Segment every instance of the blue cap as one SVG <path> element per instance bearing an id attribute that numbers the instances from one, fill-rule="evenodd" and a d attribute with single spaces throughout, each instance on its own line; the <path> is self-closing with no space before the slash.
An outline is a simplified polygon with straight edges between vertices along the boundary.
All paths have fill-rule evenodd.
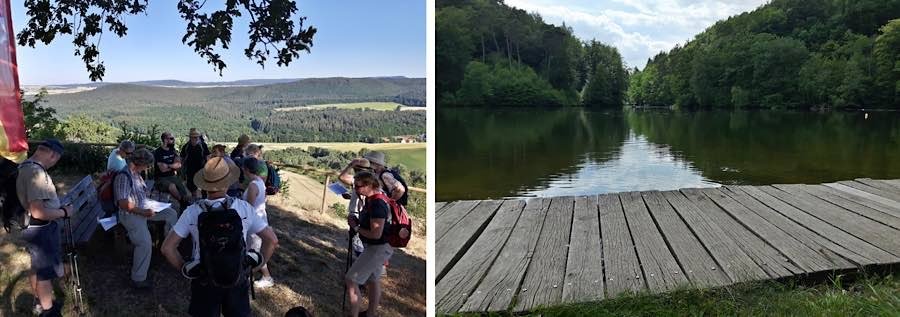
<path id="1" fill-rule="evenodd" d="M 63 145 L 61 144 L 59 140 L 53 138 L 47 139 L 46 139 L 41 143 L 38 145 L 46 147 L 59 154 L 60 155 L 62 155 L 64 151 Z"/>

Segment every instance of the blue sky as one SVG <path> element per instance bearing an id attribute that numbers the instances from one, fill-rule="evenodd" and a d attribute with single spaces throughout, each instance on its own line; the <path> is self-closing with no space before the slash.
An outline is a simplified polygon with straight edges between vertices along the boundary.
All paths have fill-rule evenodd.
<path id="1" fill-rule="evenodd" d="M 578 0 L 506 0 L 505 4 L 540 14 L 546 22 L 558 25 L 564 23 L 572 27 L 576 36 L 585 41 L 595 39 L 617 47 L 629 67 L 644 68 L 647 59 L 662 51 L 668 51 L 676 45 L 685 43 L 717 21 L 739 13 L 752 10 L 768 2 L 764 0 L 617 0 L 598 1 Z"/>
<path id="2" fill-rule="evenodd" d="M 396 1 L 334 1 L 298 0 L 299 14 L 308 18 L 305 23 L 319 29 L 313 40 L 314 45 L 310 54 L 304 53 L 288 67 L 277 67 L 272 56 L 264 69 L 242 55 L 248 43 L 246 20 L 235 20 L 232 44 L 228 51 L 221 51 L 228 66 L 220 77 L 206 62 L 180 41 L 186 27 L 177 12 L 176 1 L 168 0 L 149 1 L 147 15 L 127 16 L 128 36 L 119 38 L 108 32 L 103 37 L 100 49 L 106 68 L 105 82 L 115 82 L 166 79 L 193 81 L 225 81 L 260 78 L 279 78 L 397 76 L 426 77 L 426 3 L 420 0 Z M 48 46 L 39 43 L 35 48 L 17 46 L 20 83 L 24 85 L 47 84 L 82 83 L 90 81 L 82 61 L 73 55 L 72 36 L 59 37 Z M 11 0 L 15 32 L 20 31 L 27 21 L 22 0 Z M 220 8 L 220 1 L 209 1 L 210 10 Z"/>

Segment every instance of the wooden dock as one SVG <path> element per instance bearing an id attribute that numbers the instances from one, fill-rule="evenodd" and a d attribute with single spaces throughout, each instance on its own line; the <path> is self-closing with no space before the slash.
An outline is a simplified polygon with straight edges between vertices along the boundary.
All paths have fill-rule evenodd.
<path id="1" fill-rule="evenodd" d="M 620 193 L 578 197 L 561 197 L 509 200 L 458 201 L 438 204 L 436 216 L 436 296 L 438 313 L 510 311 L 523 312 L 542 306 L 603 300 L 634 292 L 659 293 L 681 288 L 710 288 L 744 282 L 854 270 L 867 266 L 900 263 L 900 180 L 858 179 L 819 185 L 728 186 L 716 188 Z"/>

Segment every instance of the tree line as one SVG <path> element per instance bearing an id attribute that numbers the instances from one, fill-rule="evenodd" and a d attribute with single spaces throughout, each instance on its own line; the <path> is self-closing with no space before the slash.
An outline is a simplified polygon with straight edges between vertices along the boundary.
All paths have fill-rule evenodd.
<path id="1" fill-rule="evenodd" d="M 775 0 L 750 12 L 746 12 L 718 22 L 685 44 L 651 57 L 643 70 L 634 69 L 629 84 L 628 101 L 638 106 L 670 106 L 690 108 L 821 108 L 843 107 L 900 108 L 900 18 L 900 0 Z"/>
<path id="2" fill-rule="evenodd" d="M 593 107 L 621 107 L 624 101 L 627 78 L 627 72 L 617 49 L 597 41 L 582 41 L 575 37 L 571 28 L 565 25 L 557 26 L 545 23 L 540 15 L 511 7 L 498 0 L 437 0 L 436 25 L 436 89 L 439 105 L 448 106 L 560 106 L 581 105 Z"/>

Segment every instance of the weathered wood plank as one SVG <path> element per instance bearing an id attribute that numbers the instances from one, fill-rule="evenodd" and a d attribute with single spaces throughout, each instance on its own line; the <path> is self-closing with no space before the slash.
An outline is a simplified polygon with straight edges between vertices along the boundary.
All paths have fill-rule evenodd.
<path id="1" fill-rule="evenodd" d="M 894 186 L 900 190 L 900 179 L 888 179 L 884 180 L 880 180 L 886 183 L 890 184 Z"/>
<path id="2" fill-rule="evenodd" d="M 443 212 L 443 208 L 452 203 L 453 202 L 436 202 L 435 207 L 435 214 L 437 218 L 437 215 Z"/>
<path id="3" fill-rule="evenodd" d="M 769 278 L 768 274 L 754 262 L 752 258 L 744 252 L 742 248 L 717 224 L 705 216 L 706 211 L 701 210 L 679 191 L 667 191 L 662 194 L 684 220 L 717 262 L 718 266 L 709 267 L 704 269 L 712 271 L 723 269 L 733 282 L 742 282 Z"/>
<path id="4" fill-rule="evenodd" d="M 598 196 L 598 204 L 600 212 L 600 220 L 605 276 L 607 298 L 613 298 L 623 293 L 634 293 L 644 290 L 646 286 L 643 280 L 642 273 L 633 241 L 619 196 L 615 194 L 606 194 Z"/>
<path id="5" fill-rule="evenodd" d="M 681 271 L 667 272 L 673 274 L 684 274 L 694 286 L 699 288 L 723 286 L 731 283 L 730 278 L 721 270 L 709 270 L 709 268 L 718 266 L 713 258 L 665 199 L 660 192 L 656 191 L 642 193 L 644 201 L 681 266 Z"/>
<path id="6" fill-rule="evenodd" d="M 659 293 L 685 286 L 689 284 L 684 274 L 674 274 L 682 270 L 666 243 L 666 242 L 649 213 L 640 192 L 629 192 L 619 194 L 630 231 L 632 235 L 643 274 L 649 290 L 655 293 Z"/>
<path id="7" fill-rule="evenodd" d="M 858 182 L 891 194 L 894 197 L 890 199 L 898 200 L 894 198 L 900 198 L 900 188 L 897 187 L 889 183 L 880 180 L 876 180 L 868 178 L 859 178 L 854 180 Z"/>
<path id="8" fill-rule="evenodd" d="M 568 258 L 564 283 L 562 300 L 566 303 L 574 303 L 600 300 L 604 298 L 604 289 L 602 259 L 602 250 L 598 209 L 596 196 L 583 196 L 576 198 Z"/>
<path id="9" fill-rule="evenodd" d="M 443 211 L 440 215 L 436 215 L 436 232 L 435 241 L 439 240 L 459 222 L 459 220 L 463 218 L 473 210 L 481 201 L 458 201 L 447 209 Z"/>
<path id="10" fill-rule="evenodd" d="M 760 186 L 763 191 L 784 201 L 791 205 L 831 224 L 852 235 L 896 256 L 900 255 L 900 242 L 896 239 L 900 234 L 896 230 L 855 214 L 842 208 L 833 205 L 806 193 L 794 186 L 788 185 Z"/>
<path id="11" fill-rule="evenodd" d="M 898 202 L 875 195 L 836 183 L 830 183 L 832 184 L 816 185 L 811 185 L 817 187 L 830 193 L 861 204 L 865 205 L 869 207 L 900 218 L 900 202 Z"/>
<path id="12" fill-rule="evenodd" d="M 447 232 L 444 237 L 435 243 L 435 249 L 441 251 L 435 253 L 436 267 L 437 277 L 436 282 L 440 281 L 454 263 L 464 254 L 468 251 L 469 247 L 483 230 L 491 219 L 502 202 L 490 200 L 479 203 L 465 218 L 461 219 L 453 229 Z"/>
<path id="13" fill-rule="evenodd" d="M 770 276 L 775 278 L 789 276 L 800 273 L 804 273 L 803 269 L 798 267 L 788 259 L 785 255 L 751 232 L 729 215 L 712 201 L 699 189 L 682 189 L 681 191 L 700 208 L 705 211 L 705 216 L 717 226 L 723 228 L 743 250 L 749 256 Z M 724 264 L 727 268 L 730 264 Z"/>
<path id="14" fill-rule="evenodd" d="M 533 198 L 526 201 L 526 205 L 517 223 L 505 245 L 487 274 L 459 311 L 474 312 L 499 311 L 508 309 L 512 302 L 532 258 L 550 203 L 550 199 Z"/>
<path id="15" fill-rule="evenodd" d="M 773 187 L 767 186 L 754 187 L 750 186 L 735 186 L 774 210 L 833 242 L 865 258 L 865 260 L 857 258 L 847 258 L 858 264 L 863 265 L 891 263 L 899 258 L 839 228 L 828 222 L 809 214 L 798 208 L 796 204 L 803 206 L 800 202 L 796 200 L 790 195 Z"/>
<path id="16" fill-rule="evenodd" d="M 834 264 L 821 254 L 793 237 L 779 228 L 750 210 L 739 202 L 726 195 L 724 189 L 712 188 L 701 191 L 732 217 L 763 240 L 773 247 L 807 273 L 833 270 Z"/>
<path id="17" fill-rule="evenodd" d="M 536 246 L 534 252 L 534 256 L 529 266 L 517 297 L 518 301 L 515 306 L 514 311 L 528 311 L 540 305 L 548 305 L 559 304 L 561 300 L 568 253 L 568 247 L 572 224 L 574 205 L 574 197 L 554 197 L 551 201 L 549 210 Z"/>
<path id="18" fill-rule="evenodd" d="M 88 215 L 79 223 L 77 228 L 73 235 L 75 239 L 76 243 L 80 244 L 89 241 L 98 226 L 97 217 L 101 215 L 103 211 L 99 203 L 93 205 L 90 209 L 83 211 Z"/>
<path id="19" fill-rule="evenodd" d="M 870 185 L 855 181 L 841 181 L 837 183 L 839 184 L 854 188 L 858 190 L 862 191 L 882 197 L 896 202 L 900 202 L 900 194 L 895 193 L 870 186 Z"/>
<path id="20" fill-rule="evenodd" d="M 798 185 L 798 188 L 802 189 L 806 192 L 814 196 L 857 214 L 891 227 L 895 229 L 900 229 L 900 218 L 894 216 L 872 208 L 854 201 L 848 200 L 844 198 L 817 187 L 808 185 Z"/>
<path id="21" fill-rule="evenodd" d="M 871 261 L 827 239 L 804 227 L 774 210 L 738 188 L 727 186 L 721 191 L 726 195 L 738 202 L 750 211 L 809 247 L 825 258 L 831 263 L 830 268 L 845 269 L 856 267 L 848 259 L 860 262 L 871 263 Z"/>
<path id="22" fill-rule="evenodd" d="M 471 293 L 478 285 L 481 279 L 488 271 L 515 226 L 526 202 L 519 200 L 510 200 L 503 202 L 496 214 L 484 231 L 460 259 L 436 285 L 436 308 L 438 312 L 447 313 L 456 313 L 466 301 Z"/>

